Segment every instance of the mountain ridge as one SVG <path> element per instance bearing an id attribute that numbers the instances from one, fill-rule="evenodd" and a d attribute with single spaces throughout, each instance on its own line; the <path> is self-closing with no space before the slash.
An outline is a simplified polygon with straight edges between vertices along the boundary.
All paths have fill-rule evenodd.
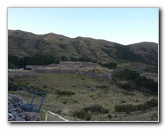
<path id="1" fill-rule="evenodd" d="M 157 65 L 158 63 L 158 44 L 153 42 L 142 42 L 129 45 L 123 45 L 119 43 L 107 41 L 102 39 L 95 39 L 88 37 L 83 37 L 79 36 L 75 38 L 71 38 L 66 36 L 52 33 L 44 34 L 40 34 L 40 35 L 29 32 L 18 30 L 8 30 L 8 50 L 9 54 L 19 56 L 27 56 L 40 53 L 45 54 L 50 54 L 58 56 L 66 56 L 67 58 L 72 57 L 82 57 L 80 56 L 87 57 L 93 59 L 95 59 L 102 62 L 120 62 L 135 61 Z"/>

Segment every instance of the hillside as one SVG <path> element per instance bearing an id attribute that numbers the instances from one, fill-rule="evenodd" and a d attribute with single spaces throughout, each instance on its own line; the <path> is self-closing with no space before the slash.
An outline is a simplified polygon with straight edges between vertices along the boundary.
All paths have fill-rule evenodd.
<path id="1" fill-rule="evenodd" d="M 52 33 L 50 33 L 42 35 L 37 35 L 32 33 L 19 30 L 9 30 L 8 33 L 8 52 L 9 54 L 23 57 L 23 56 L 27 56 L 39 53 L 46 54 L 51 54 L 57 56 L 64 56 L 68 58 L 71 57 L 87 57 L 91 59 L 96 59 L 97 61 L 104 62 L 117 62 L 115 63 L 124 62 L 140 62 L 155 65 L 159 64 L 158 63 L 158 44 L 154 43 L 148 42 L 139 43 L 125 46 L 114 42 L 110 42 L 108 41 L 89 38 L 82 37 L 70 38 L 65 36 Z"/>
<path id="2" fill-rule="evenodd" d="M 157 61 L 158 63 L 158 44 L 151 42 L 140 42 L 142 43 L 138 43 L 126 46 L 129 48 L 130 52 L 131 51 L 137 55 L 140 55 L 143 59 L 144 57 L 144 61 L 148 63 L 150 62 L 152 64 L 156 64 Z"/>
<path id="3" fill-rule="evenodd" d="M 33 120 L 38 121 L 40 117 L 40 121 L 57 121 L 55 114 L 70 121 L 138 121 L 157 122 L 159 118 L 158 107 L 159 109 L 158 98 L 159 91 L 158 86 L 158 44 L 149 42 L 138 43 L 125 46 L 118 43 L 102 40 L 83 37 L 70 38 L 65 36 L 52 33 L 41 35 L 37 35 L 32 33 L 19 30 L 8 30 L 8 88 L 8 109 L 9 121 Z M 22 105 L 23 100 L 29 104 L 35 92 L 44 92 L 47 94 L 45 98 L 41 109 L 40 114 L 27 114 L 20 105 Z M 33 104 L 38 107 L 41 100 L 41 96 L 37 96 Z M 12 95 L 15 99 L 17 95 L 16 104 L 14 99 L 10 99 Z"/>
<path id="4" fill-rule="evenodd" d="M 20 70 L 8 70 L 9 77 L 8 84 L 8 93 L 21 96 L 27 103 L 30 103 L 34 92 L 46 92 L 47 94 L 44 100 L 41 110 L 40 115 L 41 121 L 45 121 L 46 111 L 50 111 L 57 114 L 70 121 L 109 121 L 131 121 L 135 122 L 138 121 L 142 122 L 143 121 L 147 122 L 158 121 L 159 117 L 158 110 L 159 107 L 158 102 L 158 84 L 152 80 L 141 76 L 135 71 L 126 70 L 117 72 L 112 77 L 108 79 L 103 76 L 96 76 L 98 73 L 89 70 L 89 75 L 78 72 L 69 72 L 67 67 L 65 74 L 64 71 L 66 69 L 61 69 L 61 73 L 56 73 L 60 66 L 51 66 L 47 67 L 35 66 L 37 70 Z M 38 99 L 35 99 L 34 104 L 38 105 L 41 100 L 41 96 L 38 96 Z M 48 115 L 49 121 L 57 121 L 53 115 Z M 104 75 L 106 74 L 101 71 L 100 74 Z M 93 76 L 89 76 L 91 72 Z M 57 69 L 56 72 L 53 70 Z M 14 115 L 11 111 L 10 113 Z M 101 66 L 100 70 L 102 70 Z"/>

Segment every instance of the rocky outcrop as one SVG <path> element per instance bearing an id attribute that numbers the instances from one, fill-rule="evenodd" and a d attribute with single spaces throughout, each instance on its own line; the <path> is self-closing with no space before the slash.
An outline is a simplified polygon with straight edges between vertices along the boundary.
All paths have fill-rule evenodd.
<path id="1" fill-rule="evenodd" d="M 26 103 L 20 96 L 12 94 L 8 94 L 8 121 L 38 121 L 40 120 L 40 116 L 39 113 L 31 112 L 26 112 L 22 109 L 21 105 Z"/>

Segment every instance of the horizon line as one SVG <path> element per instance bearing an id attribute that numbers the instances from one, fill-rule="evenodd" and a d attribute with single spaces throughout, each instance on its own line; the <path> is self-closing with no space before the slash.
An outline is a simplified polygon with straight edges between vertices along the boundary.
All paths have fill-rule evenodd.
<path id="1" fill-rule="evenodd" d="M 97 40 L 103 40 L 109 42 L 120 44 L 125 46 L 134 44 L 148 42 L 146 43 L 151 43 L 160 44 L 158 42 L 152 41 L 142 41 L 144 40 L 136 42 L 127 44 L 128 45 L 114 41 L 111 41 L 106 39 L 102 39 L 98 38 L 100 39 L 92 37 L 80 36 L 79 35 L 75 37 L 72 37 L 61 34 L 58 34 L 54 32 L 48 32 L 44 33 L 40 34 L 42 33 L 38 34 L 40 33 L 36 33 L 29 31 L 27 31 L 19 29 L 8 29 L 8 31 L 20 31 L 30 33 L 37 35 L 42 35 L 53 34 L 66 37 L 71 39 L 75 39 L 80 37 L 81 38 L 87 38 Z"/>

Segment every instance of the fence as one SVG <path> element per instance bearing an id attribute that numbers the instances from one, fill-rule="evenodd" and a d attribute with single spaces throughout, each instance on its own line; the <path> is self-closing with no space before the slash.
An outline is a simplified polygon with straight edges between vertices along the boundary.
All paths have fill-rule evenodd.
<path id="1" fill-rule="evenodd" d="M 57 114 L 50 111 L 47 111 L 45 117 L 45 121 L 55 121 L 53 122 L 58 121 L 68 121 L 68 120 L 64 118 Z"/>

